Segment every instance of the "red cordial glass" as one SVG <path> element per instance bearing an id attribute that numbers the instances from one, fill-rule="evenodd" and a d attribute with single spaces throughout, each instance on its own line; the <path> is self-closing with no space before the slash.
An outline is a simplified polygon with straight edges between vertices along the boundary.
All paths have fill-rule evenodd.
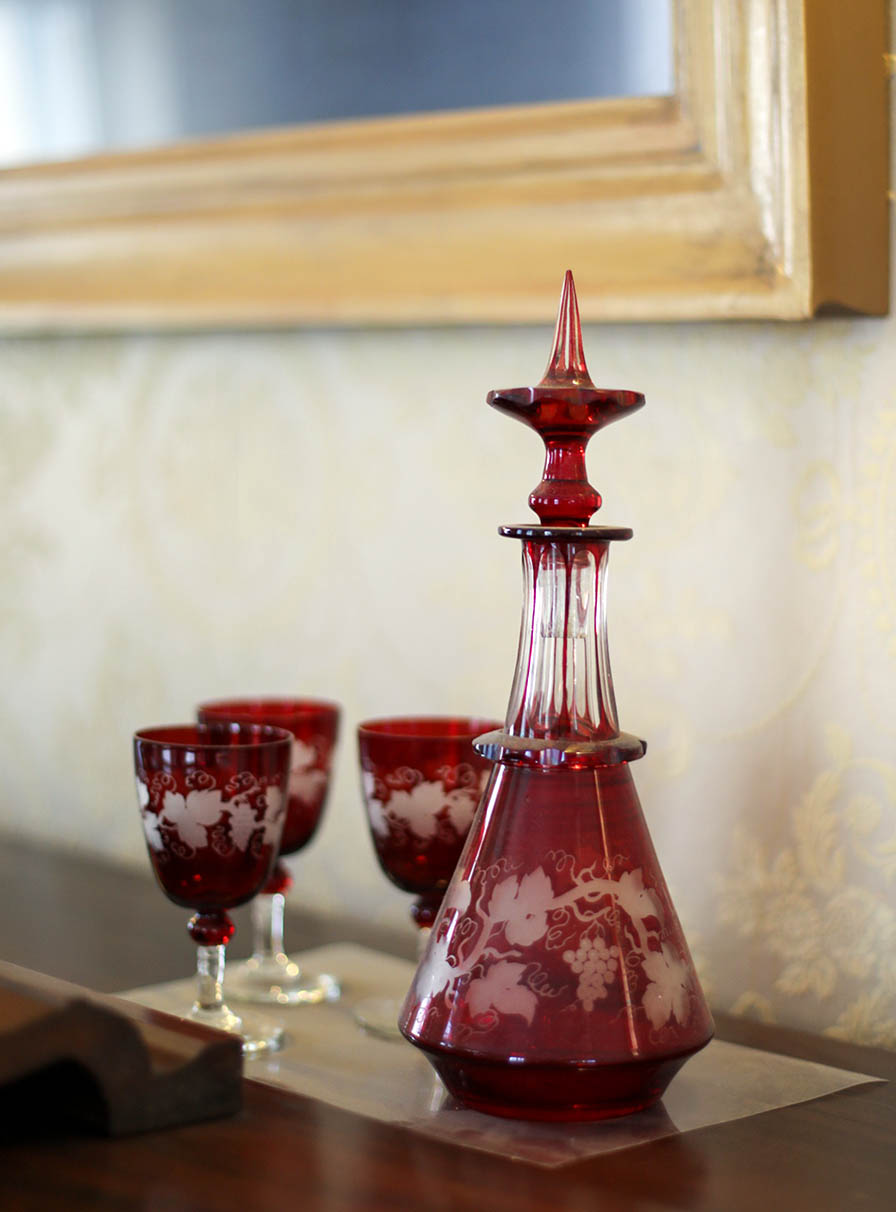
<path id="1" fill-rule="evenodd" d="M 713 1025 L 641 811 L 629 764 L 644 753 L 644 741 L 619 731 L 606 632 L 606 570 L 610 542 L 630 539 L 630 530 L 588 525 L 600 498 L 585 476 L 584 448 L 595 429 L 644 403 L 638 393 L 596 390 L 585 366 L 574 286 L 567 273 L 549 369 L 538 387 L 490 393 L 489 402 L 532 425 L 544 439 L 547 455 L 543 481 L 529 499 L 543 524 L 501 528 L 501 534 L 522 540 L 525 594 L 517 666 L 504 727 L 478 739 L 477 749 L 496 764 L 399 1019 L 401 1032 L 427 1055 L 453 1096 L 472 1107 L 501 1116 L 550 1120 L 594 1120 L 638 1111 L 656 1102 L 683 1061 L 710 1041 Z"/>
<path id="2" fill-rule="evenodd" d="M 357 728 L 363 799 L 376 856 L 384 873 L 396 886 L 415 897 L 410 911 L 423 943 L 436 916 L 462 850 L 481 795 L 491 771 L 491 763 L 474 749 L 474 739 L 500 726 L 494 720 L 452 716 L 409 716 L 365 721 Z M 382 1035 L 397 1035 L 398 1004 L 388 999 L 372 999 L 355 1006 L 355 1015 L 369 1031 Z"/>
<path id="3" fill-rule="evenodd" d="M 476 809 L 491 770 L 491 763 L 475 750 L 472 743 L 480 735 L 501 726 L 493 721 L 466 717 L 405 717 L 364 722 L 357 728 L 363 797 L 376 855 L 383 871 L 396 886 L 416 897 L 410 913 L 418 926 L 430 927 L 459 858 Z"/>
<path id="4" fill-rule="evenodd" d="M 242 1036 L 244 1052 L 251 1055 L 279 1046 L 280 1030 L 262 1036 L 244 1029 L 244 1022 L 223 1003 L 224 948 L 235 929 L 227 911 L 253 898 L 268 878 L 278 852 L 286 811 L 286 798 L 292 737 L 285 730 L 255 723 L 231 725 L 213 730 L 197 725 L 164 726 L 139 730 L 133 740 L 137 795 L 149 857 L 157 881 L 170 901 L 196 911 L 187 928 L 197 946 L 198 996 L 189 1017 Z"/>
<path id="5" fill-rule="evenodd" d="M 262 892 L 253 903 L 253 954 L 247 962 L 230 966 L 228 974 L 228 994 L 236 999 L 279 1004 L 310 1004 L 340 997 L 339 981 L 332 974 L 311 972 L 299 963 L 297 957 L 286 952 L 283 938 L 285 894 L 294 881 L 282 857 L 300 851 L 312 840 L 320 824 L 328 796 L 332 760 L 338 738 L 340 718 L 340 706 L 327 700 L 291 697 L 228 698 L 200 704 L 196 717 L 215 734 L 217 730 L 228 728 L 230 724 L 265 724 L 286 729 L 292 737 L 287 807 L 279 857 Z"/>

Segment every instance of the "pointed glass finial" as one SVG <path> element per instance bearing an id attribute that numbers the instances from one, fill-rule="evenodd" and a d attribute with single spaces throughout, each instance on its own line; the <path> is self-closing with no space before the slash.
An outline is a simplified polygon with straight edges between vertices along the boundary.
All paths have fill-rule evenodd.
<path id="1" fill-rule="evenodd" d="M 529 503 L 543 525 L 555 527 L 586 527 L 601 503 L 600 494 L 588 483 L 585 456 L 586 444 L 597 430 L 644 405 L 644 396 L 633 391 L 596 388 L 591 379 L 585 361 L 578 305 L 572 273 L 566 270 L 552 351 L 544 377 L 535 387 L 519 388 L 490 392 L 486 399 L 490 405 L 534 428 L 544 440 L 546 454 L 542 481 L 529 496 Z"/>
<path id="2" fill-rule="evenodd" d="M 566 270 L 556 325 L 554 343 L 550 359 L 540 386 L 567 384 L 594 388 L 586 363 L 583 348 L 580 318 L 574 279 L 571 270 Z"/>

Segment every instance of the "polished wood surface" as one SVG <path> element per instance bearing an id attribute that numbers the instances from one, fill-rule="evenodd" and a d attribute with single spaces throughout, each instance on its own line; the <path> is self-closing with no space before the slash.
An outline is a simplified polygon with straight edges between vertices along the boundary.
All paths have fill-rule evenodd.
<path id="1" fill-rule="evenodd" d="M 886 0 L 679 0 L 676 9 L 676 95 L 469 110 L 297 127 L 0 172 L 0 327 L 23 331 L 313 324 L 549 323 L 563 270 L 574 267 L 587 322 L 734 317 L 803 319 L 829 308 L 881 315 L 888 309 L 888 90 L 884 71 Z"/>
<path id="2" fill-rule="evenodd" d="M 263 1212 L 294 1207 L 309 1210 L 475 1209 L 490 1212 L 693 1209 L 709 1212 L 850 1212 L 893 1212 L 896 1191 L 896 1055 L 717 1014 L 718 1035 L 729 1040 L 881 1076 L 890 1083 L 858 1087 L 808 1103 L 704 1129 L 555 1170 L 543 1170 L 436 1142 L 248 1081 L 242 1112 L 237 1117 L 115 1140 L 56 1135 L 7 1137 L 0 1145 L 0 1207 L 6 1212 L 55 1209 L 137 1209 Z M 146 877 L 91 861 L 21 846 L 9 839 L 0 844 L 0 957 L 105 990 L 182 976 L 193 961 L 182 918 Z M 302 918 L 289 923 L 307 946 L 343 937 L 408 953 L 406 937 L 379 935 L 367 925 Z"/>

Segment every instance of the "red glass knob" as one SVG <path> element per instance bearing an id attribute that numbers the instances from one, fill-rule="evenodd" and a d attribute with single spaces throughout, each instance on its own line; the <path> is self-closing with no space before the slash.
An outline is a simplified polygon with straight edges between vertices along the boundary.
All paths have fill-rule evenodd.
<path id="1" fill-rule="evenodd" d="M 235 931 L 235 926 L 228 914 L 222 911 L 199 912 L 190 919 L 187 928 L 193 942 L 199 946 L 217 946 L 226 945 L 231 939 Z"/>

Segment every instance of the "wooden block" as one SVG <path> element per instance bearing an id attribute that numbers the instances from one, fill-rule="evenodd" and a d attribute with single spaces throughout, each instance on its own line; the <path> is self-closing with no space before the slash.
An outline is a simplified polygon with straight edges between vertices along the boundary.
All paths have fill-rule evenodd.
<path id="1" fill-rule="evenodd" d="M 240 1109 L 242 1097 L 242 1054 L 240 1041 L 218 1031 L 0 961 L 0 1135 L 7 1136 L 38 1130 L 88 1129 L 114 1136 L 232 1114 Z"/>

